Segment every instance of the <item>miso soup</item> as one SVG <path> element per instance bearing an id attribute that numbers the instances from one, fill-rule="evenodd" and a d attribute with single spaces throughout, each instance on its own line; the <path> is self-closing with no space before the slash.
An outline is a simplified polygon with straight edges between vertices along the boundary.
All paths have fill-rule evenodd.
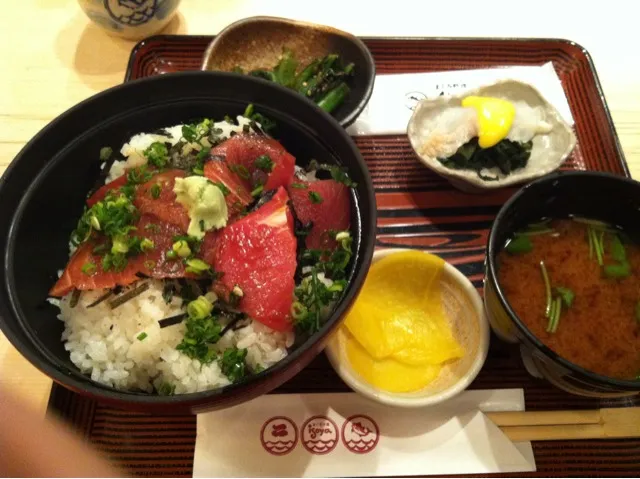
<path id="1" fill-rule="evenodd" d="M 558 355 L 592 372 L 618 379 L 638 379 L 640 372 L 640 246 L 629 239 L 623 231 L 598 221 L 574 218 L 544 220 L 531 225 L 511 237 L 498 255 L 498 281 L 511 307 L 533 334 Z"/>

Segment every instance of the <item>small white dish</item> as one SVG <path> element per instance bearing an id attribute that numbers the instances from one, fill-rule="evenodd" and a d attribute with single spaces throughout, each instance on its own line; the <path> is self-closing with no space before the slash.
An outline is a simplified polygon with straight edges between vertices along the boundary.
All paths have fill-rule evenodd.
<path id="1" fill-rule="evenodd" d="M 549 103 L 535 87 L 517 80 L 505 79 L 452 96 L 441 96 L 434 98 L 421 100 L 414 110 L 407 127 L 407 133 L 412 147 L 418 158 L 424 165 L 449 181 L 454 187 L 469 193 L 480 193 L 524 183 L 553 172 L 560 167 L 573 151 L 577 140 L 572 128 L 553 105 Z M 423 151 L 423 144 L 426 137 L 438 130 L 440 116 L 446 109 L 460 107 L 463 99 L 469 96 L 485 96 L 499 98 L 516 103 L 520 103 L 543 112 L 543 121 L 550 126 L 550 130 L 536 134 L 532 139 L 532 147 L 530 156 L 526 166 L 494 181 L 486 181 L 480 178 L 475 171 L 449 168 L 442 164 L 437 157 L 431 156 Z M 464 139 L 452 149 L 452 153 L 468 140 Z"/>
<path id="2" fill-rule="evenodd" d="M 340 327 L 330 339 L 325 351 L 332 366 L 345 383 L 353 390 L 374 401 L 391 406 L 402 407 L 423 407 L 441 403 L 464 391 L 473 381 L 480 371 L 486 359 L 490 340 L 490 330 L 485 314 L 482 300 L 473 284 L 454 266 L 446 262 L 440 283 L 444 310 L 456 337 L 465 347 L 465 357 L 445 365 L 440 375 L 431 385 L 420 391 L 409 393 L 395 393 L 379 390 L 364 380 L 351 366 L 343 346 L 345 333 L 344 326 Z M 406 251 L 406 249 L 387 249 L 375 251 L 373 258 L 373 263 L 391 254 Z"/>

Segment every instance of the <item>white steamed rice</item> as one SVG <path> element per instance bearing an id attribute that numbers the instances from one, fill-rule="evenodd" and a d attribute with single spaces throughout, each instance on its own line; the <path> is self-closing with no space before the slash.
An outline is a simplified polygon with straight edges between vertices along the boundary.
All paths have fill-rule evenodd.
<path id="1" fill-rule="evenodd" d="M 231 383 L 215 361 L 205 365 L 183 354 L 174 348 L 184 339 L 185 323 L 160 328 L 158 320 L 184 312 L 181 298 L 174 297 L 169 305 L 162 297 L 163 281 L 152 280 L 146 291 L 112 310 L 106 300 L 90 309 L 86 307 L 103 294 L 104 290 L 83 292 L 76 307 L 70 307 L 71 295 L 49 301 L 60 308 L 59 318 L 65 325 L 62 340 L 73 364 L 95 381 L 122 390 L 139 390 L 151 393 L 165 383 L 175 387 L 174 394 L 192 393 L 221 387 Z M 286 357 L 288 348 L 294 343 L 294 333 L 277 332 L 258 322 L 251 320 L 247 326 L 227 332 L 214 347 L 219 353 L 233 346 L 247 350 L 246 362 L 249 369 L 268 368 Z M 142 152 L 154 141 L 167 141 L 175 144 L 180 140 L 182 124 L 166 129 L 170 136 L 147 134 L 134 135 L 121 149 L 121 154 L 127 159 L 113 165 L 107 178 L 109 182 L 124 174 L 124 170 L 147 163 Z M 232 131 L 241 132 L 244 125 L 250 121 L 238 115 L 239 126 L 217 121 L 213 127 L 223 129 L 222 137 L 228 137 Z M 200 149 L 200 145 L 188 145 L 184 148 Z M 147 334 L 143 340 L 136 339 L 143 333 Z"/>

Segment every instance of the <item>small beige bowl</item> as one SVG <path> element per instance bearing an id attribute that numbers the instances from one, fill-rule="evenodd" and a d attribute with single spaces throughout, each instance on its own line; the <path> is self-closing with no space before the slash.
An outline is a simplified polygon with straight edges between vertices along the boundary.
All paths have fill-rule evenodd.
<path id="1" fill-rule="evenodd" d="M 576 138 L 571 126 L 564 120 L 556 108 L 548 102 L 538 90 L 529 84 L 516 80 L 502 80 L 453 96 L 442 96 L 420 101 L 416 107 L 408 124 L 407 133 L 413 149 L 422 163 L 450 182 L 454 187 L 469 193 L 480 193 L 524 183 L 553 172 L 560 167 L 572 152 L 576 144 Z M 552 127 L 548 133 L 535 135 L 531 152 L 527 166 L 495 181 L 483 181 L 475 171 L 451 169 L 443 165 L 437 158 L 421 153 L 423 141 L 426 135 L 435 129 L 437 123 L 433 120 L 446 109 L 450 107 L 460 107 L 463 99 L 471 95 L 496 97 L 515 102 L 521 101 L 534 108 L 540 107 L 544 113 L 544 121 Z"/>
<path id="2" fill-rule="evenodd" d="M 335 370 L 345 383 L 355 391 L 370 399 L 383 404 L 399 407 L 418 407 L 429 406 L 441 403 L 465 390 L 477 376 L 486 359 L 490 340 L 490 330 L 485 315 L 482 299 L 473 285 L 459 270 L 449 263 L 445 263 L 441 283 L 442 297 L 444 310 L 457 340 L 462 344 L 465 350 L 465 356 L 444 366 L 438 378 L 424 390 L 411 393 L 393 393 L 377 389 L 369 384 L 351 367 L 344 348 L 345 332 L 342 325 L 331 338 L 325 350 L 329 360 Z M 388 249 L 375 251 L 373 258 L 373 263 L 389 255 L 408 250 L 404 249 Z"/>

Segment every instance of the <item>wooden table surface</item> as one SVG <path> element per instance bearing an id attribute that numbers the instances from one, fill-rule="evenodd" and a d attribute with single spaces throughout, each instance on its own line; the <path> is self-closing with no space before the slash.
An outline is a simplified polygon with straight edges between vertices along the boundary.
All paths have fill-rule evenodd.
<path id="1" fill-rule="evenodd" d="M 624 1 L 609 0 L 605 5 L 572 1 L 538 0 L 526 14 L 517 13 L 511 1 L 475 2 L 469 0 L 431 4 L 416 1 L 394 0 L 392 8 L 371 9 L 371 2 L 335 0 L 326 0 L 312 8 L 305 2 L 242 0 L 183 0 L 178 14 L 163 33 L 198 34 L 213 35 L 233 21 L 252 15 L 282 16 L 327 24 L 363 36 L 445 37 L 450 36 L 481 37 L 548 37 L 572 39 L 588 50 L 594 61 L 633 178 L 640 178 L 640 63 L 637 51 L 636 19 Z M 2 72 L 0 76 L 0 173 L 4 170 L 27 141 L 55 117 L 85 98 L 122 82 L 129 54 L 135 42 L 112 38 L 88 21 L 75 0 L 21 0 L 13 3 L 0 17 Z M 11 388 L 44 414 L 52 382 L 23 359 L 0 333 L 0 385 Z"/>

